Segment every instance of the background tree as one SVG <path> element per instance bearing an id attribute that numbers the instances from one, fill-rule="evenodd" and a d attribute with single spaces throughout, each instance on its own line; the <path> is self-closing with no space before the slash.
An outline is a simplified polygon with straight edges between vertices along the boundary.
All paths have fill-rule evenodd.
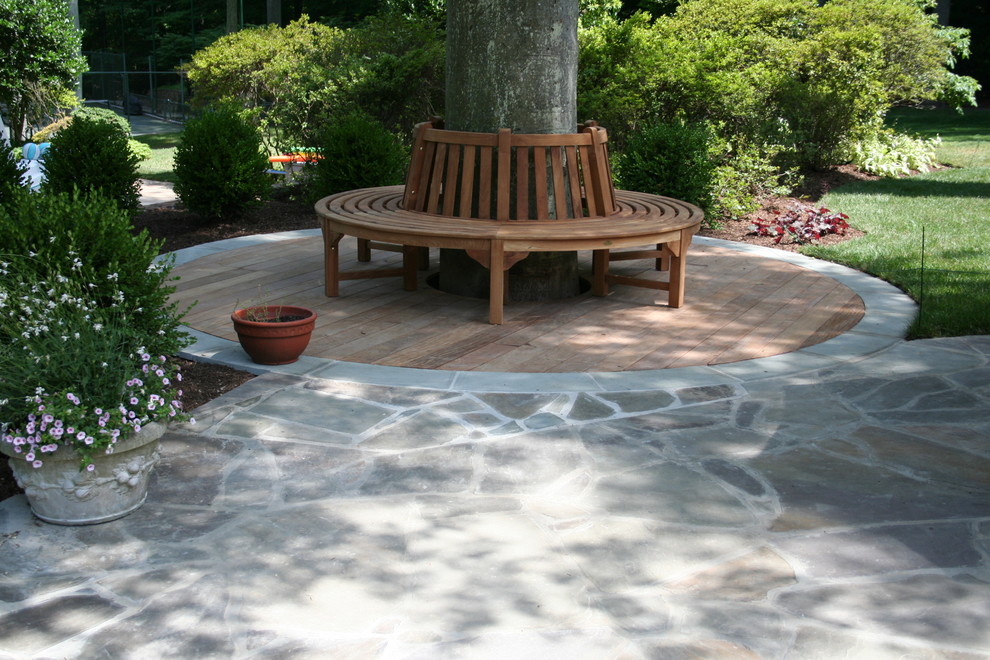
<path id="1" fill-rule="evenodd" d="M 227 0 L 79 0 L 81 26 L 83 30 L 83 50 L 125 54 L 128 71 L 147 70 L 150 56 L 157 71 L 173 70 L 183 62 L 188 62 L 195 52 L 208 46 L 227 33 Z M 264 2 L 236 3 L 235 23 L 237 28 L 262 26 L 274 23 L 283 26 L 307 14 L 312 21 L 338 27 L 349 27 L 393 4 L 410 4 L 418 7 L 424 3 L 410 0 L 268 0 Z M 279 13 L 279 20 L 273 20 L 274 13 Z M 442 14 L 442 0 L 432 0 L 439 3 Z M 276 3 L 281 12 L 273 12 Z"/>
<path id="2" fill-rule="evenodd" d="M 977 81 L 951 73 L 951 67 L 968 49 L 967 31 L 938 25 L 931 0 L 703 0 L 685 0 L 672 14 L 655 17 L 640 13 L 625 20 L 607 20 L 582 28 L 578 90 L 580 116 L 595 118 L 609 129 L 614 151 L 621 151 L 626 138 L 649 126 L 677 120 L 709 123 L 714 142 L 711 151 L 718 164 L 715 191 L 720 208 L 735 216 L 751 211 L 757 198 L 789 185 L 789 173 L 803 167 L 820 168 L 852 162 L 861 166 L 867 162 L 856 156 L 902 144 L 914 149 L 924 145 L 892 138 L 883 130 L 885 113 L 894 105 L 936 100 L 959 106 L 972 103 Z"/>
<path id="3" fill-rule="evenodd" d="M 27 123 L 39 120 L 71 90 L 78 75 L 86 70 L 86 61 L 80 54 L 80 35 L 70 16 L 68 3 L 64 0 L 0 0 L 0 44 L 4 44 L 4 52 L 0 62 L 0 103 L 5 103 L 9 114 L 12 144 L 18 144 L 22 141 Z"/>
<path id="4" fill-rule="evenodd" d="M 221 102 L 237 102 L 262 130 L 269 147 L 312 146 L 322 126 L 356 110 L 368 114 L 388 128 L 408 137 L 413 125 L 443 108 L 443 36 L 435 20 L 388 11 L 345 30 L 309 21 L 305 16 L 284 27 L 270 26 L 250 28 L 225 36 L 196 53 L 187 69 L 195 90 L 194 104 L 203 107 Z"/>

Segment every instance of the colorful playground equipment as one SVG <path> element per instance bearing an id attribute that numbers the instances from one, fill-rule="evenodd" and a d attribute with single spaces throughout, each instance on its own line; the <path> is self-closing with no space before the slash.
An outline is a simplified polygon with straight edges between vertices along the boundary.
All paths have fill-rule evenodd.
<path id="1" fill-rule="evenodd" d="M 289 153 L 270 156 L 269 161 L 273 166 L 280 165 L 282 169 L 270 168 L 266 173 L 285 176 L 287 180 L 291 181 L 307 164 L 315 162 L 322 158 L 318 149 L 312 148 L 295 148 Z"/>

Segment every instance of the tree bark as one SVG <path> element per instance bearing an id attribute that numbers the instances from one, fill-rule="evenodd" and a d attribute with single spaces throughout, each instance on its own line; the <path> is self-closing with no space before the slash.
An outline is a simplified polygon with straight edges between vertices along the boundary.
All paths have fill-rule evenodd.
<path id="1" fill-rule="evenodd" d="M 951 20 L 951 0 L 938 0 L 937 5 L 937 14 L 940 25 L 949 25 Z"/>
<path id="2" fill-rule="evenodd" d="M 267 16 L 267 23 L 282 26 L 282 0 L 266 0 Z"/>
<path id="3" fill-rule="evenodd" d="M 226 0 L 226 33 L 231 34 L 239 30 L 239 23 L 238 0 Z"/>
<path id="4" fill-rule="evenodd" d="M 452 130 L 491 132 L 507 127 L 522 133 L 572 133 L 576 131 L 577 28 L 579 12 L 579 0 L 447 0 L 446 127 Z M 576 252 L 562 253 L 533 253 L 510 270 L 508 297 L 516 301 L 560 299 L 578 294 L 580 289 Z M 488 271 L 461 251 L 441 250 L 439 286 L 442 290 L 463 295 L 488 297 Z"/>

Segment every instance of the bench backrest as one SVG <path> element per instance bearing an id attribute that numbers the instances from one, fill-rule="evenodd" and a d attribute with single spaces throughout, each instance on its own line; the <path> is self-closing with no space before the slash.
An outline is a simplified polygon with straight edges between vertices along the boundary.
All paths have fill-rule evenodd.
<path id="1" fill-rule="evenodd" d="M 608 158 L 606 130 L 590 121 L 573 134 L 513 134 L 510 129 L 502 129 L 497 133 L 480 133 L 443 130 L 438 120 L 417 124 L 403 201 L 406 210 L 455 217 L 507 220 L 535 220 L 609 216 L 616 211 L 614 191 Z"/>

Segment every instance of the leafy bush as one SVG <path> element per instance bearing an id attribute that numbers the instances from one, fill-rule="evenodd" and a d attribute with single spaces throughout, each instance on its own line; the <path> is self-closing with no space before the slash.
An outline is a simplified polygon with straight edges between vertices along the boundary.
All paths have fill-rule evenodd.
<path id="1" fill-rule="evenodd" d="M 245 115 L 261 128 L 269 148 L 281 151 L 300 144 L 308 146 L 311 129 L 319 125 L 323 108 L 336 106 L 340 85 L 328 75 L 330 63 L 340 58 L 342 30 L 311 22 L 305 16 L 283 28 L 273 25 L 246 29 L 224 36 L 194 54 L 187 70 L 195 91 L 192 101 L 199 108 L 228 104 L 247 109 Z"/>
<path id="2" fill-rule="evenodd" d="M 194 54 L 187 71 L 196 91 L 193 100 L 200 108 L 222 102 L 235 102 L 260 129 L 268 147 L 282 152 L 298 146 L 313 146 L 320 128 L 333 118 L 359 109 L 391 128 L 406 132 L 442 107 L 444 59 L 442 33 L 435 22 L 421 14 L 405 15 L 397 11 L 368 19 L 354 28 L 343 30 L 309 22 L 305 16 L 284 27 L 268 26 L 242 30 L 226 36 Z"/>
<path id="3" fill-rule="evenodd" d="M 131 130 L 129 121 L 124 117 L 109 109 L 92 106 L 82 106 L 73 111 L 71 116 L 74 118 L 81 117 L 85 119 L 102 121 L 116 125 L 126 134 L 130 134 Z"/>
<path id="4" fill-rule="evenodd" d="M 308 181 L 310 197 L 314 200 L 333 193 L 362 188 L 402 184 L 408 160 L 408 152 L 398 139 L 378 122 L 364 115 L 352 114 L 328 124 L 321 133 L 318 142 L 323 158 L 318 160 Z"/>
<path id="5" fill-rule="evenodd" d="M 130 153 L 140 161 L 151 159 L 152 151 L 150 145 L 144 143 L 133 139 L 128 139 L 128 146 Z"/>
<path id="6" fill-rule="evenodd" d="M 181 414 L 174 382 L 180 379 L 164 358 L 190 343 L 178 327 L 182 315 L 168 298 L 175 288 L 168 285 L 174 259 L 158 260 L 160 243 L 151 240 L 145 231 L 134 235 L 128 213 L 96 192 L 85 197 L 75 190 L 72 194 L 50 193 L 35 195 L 22 192 L 0 208 L 0 306 L 5 310 L 0 316 L 0 419 L 4 421 L 1 439 L 35 467 L 40 467 L 46 456 L 64 446 L 76 450 L 85 468 L 97 451 L 109 448 L 149 421 L 166 421 Z"/>
<path id="7" fill-rule="evenodd" d="M 334 114 L 357 111 L 369 115 L 390 129 L 405 135 L 410 134 L 415 124 L 442 112 L 444 95 L 445 49 L 442 34 L 435 22 L 424 16 L 407 16 L 393 11 L 368 18 L 359 25 L 345 33 L 345 57 L 333 73 L 335 79 L 341 80 L 342 102 Z"/>
<path id="8" fill-rule="evenodd" d="M 35 132 L 32 137 L 32 141 L 38 144 L 50 141 L 51 137 L 59 131 L 68 126 L 72 120 L 72 115 L 67 114 L 62 116 Z"/>
<path id="9" fill-rule="evenodd" d="M 114 202 L 122 209 L 135 212 L 139 207 L 139 186 L 137 168 L 139 160 L 130 150 L 128 132 L 112 121 L 84 116 L 76 116 L 68 126 L 52 137 L 50 147 L 42 159 L 46 180 L 42 187 L 43 192 L 67 193 L 76 188 L 86 194 L 98 193 Z"/>
<path id="10" fill-rule="evenodd" d="M 797 182 L 795 170 L 783 168 L 773 161 L 780 148 L 760 144 L 748 146 L 744 143 L 730 143 L 718 135 L 718 128 L 707 124 L 678 121 L 650 125 L 630 135 L 624 149 L 615 156 L 617 184 L 623 188 L 664 195 L 690 202 L 702 208 L 710 225 L 718 225 L 720 216 L 739 217 L 757 209 L 763 196 L 785 194 Z"/>
<path id="11" fill-rule="evenodd" d="M 774 195 L 785 195 L 798 183 L 800 178 L 796 168 L 787 166 L 780 160 L 781 148 L 777 145 L 765 142 L 747 144 L 741 140 L 736 143 L 720 142 L 719 152 L 722 158 L 716 170 L 713 194 L 721 213 L 731 218 L 737 218 L 758 209 L 763 198 Z"/>
<path id="12" fill-rule="evenodd" d="M 266 172 L 268 161 L 262 150 L 261 140 L 257 130 L 232 108 L 222 107 L 203 113 L 200 117 L 189 120 L 186 124 L 175 154 L 175 193 L 189 209 L 211 217 L 224 217 L 238 213 L 244 209 L 258 204 L 271 193 L 271 181 Z"/>
<path id="13" fill-rule="evenodd" d="M 130 325 L 132 306 L 120 289 L 113 292 L 119 304 L 103 306 L 93 289 L 86 263 L 74 253 L 68 253 L 73 267 L 71 275 L 41 275 L 31 256 L 7 255 L 0 262 L 0 300 L 5 300 L 6 313 L 0 317 L 0 419 L 6 420 L 0 439 L 36 469 L 42 466 L 47 456 L 63 447 L 74 449 L 80 459 L 80 468 L 92 469 L 92 458 L 99 452 L 112 451 L 112 446 L 151 421 L 166 422 L 183 417 L 176 387 L 181 378 L 163 355 L 153 359 L 144 346 L 142 334 Z"/>
<path id="14" fill-rule="evenodd" d="M 579 30 L 578 95 L 577 100 L 578 116 L 585 119 L 593 119 L 609 129 L 610 144 L 614 150 L 621 150 L 629 133 L 638 129 L 654 115 L 652 95 L 656 88 L 655 73 L 661 66 L 662 53 L 647 14 L 637 14 L 624 21 L 602 18 L 590 28 Z M 663 116 L 669 120 L 673 116 Z"/>
<path id="15" fill-rule="evenodd" d="M 672 197 L 700 206 L 709 217 L 715 208 L 712 193 L 716 164 L 710 156 L 710 133 L 705 125 L 680 122 L 649 124 L 630 136 L 625 148 L 616 159 L 618 185 L 622 188 Z"/>
<path id="16" fill-rule="evenodd" d="M 927 172 L 938 164 L 935 153 L 937 147 L 941 142 L 939 138 L 915 138 L 886 129 L 874 136 L 854 143 L 852 147 L 852 162 L 866 172 L 886 177 L 907 175 L 914 171 Z"/>
<path id="17" fill-rule="evenodd" d="M 776 152 L 770 160 L 788 159 L 801 165 L 817 167 L 849 161 L 851 144 L 877 134 L 887 110 L 897 103 L 937 99 L 956 104 L 973 102 L 974 80 L 953 75 L 948 69 L 969 45 L 965 31 L 938 26 L 933 15 L 925 13 L 917 0 L 833 0 L 820 4 L 814 0 L 684 0 L 673 14 L 652 20 L 642 13 L 622 22 L 606 18 L 580 30 L 579 116 L 594 118 L 609 127 L 620 150 L 626 135 L 648 122 L 680 119 L 711 122 L 724 140 L 752 145 L 769 154 L 779 145 L 790 153 Z"/>
<path id="18" fill-rule="evenodd" d="M 22 180 L 27 171 L 20 165 L 19 160 L 16 158 L 13 150 L 0 144 L 0 205 L 7 205 L 12 202 L 15 195 L 20 190 L 24 188 Z"/>
<path id="19" fill-rule="evenodd" d="M 80 107 L 71 114 L 66 114 L 37 131 L 32 135 L 32 141 L 38 144 L 50 141 L 53 136 L 70 125 L 74 117 L 79 116 L 89 119 L 107 122 L 118 126 L 129 135 L 131 130 L 128 120 L 107 109 L 92 107 Z M 133 139 L 128 139 L 128 147 L 131 153 L 141 161 L 151 158 L 151 147 Z"/>
<path id="20" fill-rule="evenodd" d="M 3 253 L 31 257 L 26 263 L 34 269 L 36 280 L 54 280 L 65 278 L 92 283 L 86 294 L 102 308 L 118 307 L 127 311 L 127 324 L 150 353 L 166 355 L 173 354 L 186 344 L 186 338 L 178 329 L 180 314 L 168 298 L 175 288 L 168 285 L 171 261 L 157 259 L 161 243 L 151 239 L 145 231 L 133 234 L 129 214 L 98 194 L 87 196 L 74 192 L 70 194 L 17 195 L 13 204 L 0 208 L 0 243 Z"/>

